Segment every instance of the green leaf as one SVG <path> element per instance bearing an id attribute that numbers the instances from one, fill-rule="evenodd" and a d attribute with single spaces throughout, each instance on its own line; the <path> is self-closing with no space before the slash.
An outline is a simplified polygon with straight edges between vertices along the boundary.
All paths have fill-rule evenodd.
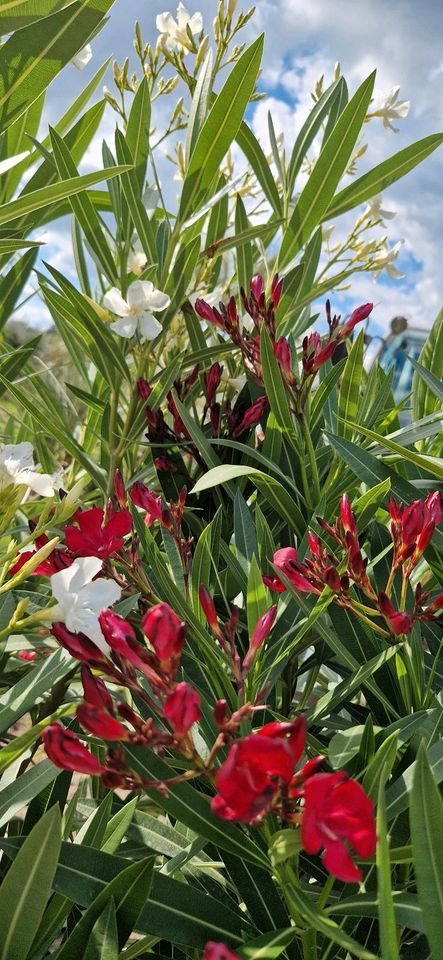
<path id="1" fill-rule="evenodd" d="M 83 960 L 118 960 L 119 951 L 118 948 L 118 939 L 117 922 L 114 901 L 111 899 L 105 907 L 95 923 L 85 947 L 83 955 Z"/>
<path id="2" fill-rule="evenodd" d="M 301 916 L 309 926 L 333 942 L 343 947 L 360 960 L 377 960 L 376 956 L 369 950 L 360 944 L 347 934 L 343 928 L 339 926 L 314 904 L 308 898 L 301 889 L 292 885 L 287 885 L 288 892 L 291 901 Z"/>
<path id="3" fill-rule="evenodd" d="M 248 578 L 248 585 L 246 601 L 248 629 L 249 635 L 251 635 L 259 619 L 269 606 L 267 598 L 265 586 L 263 582 L 262 574 L 254 554 L 251 561 Z"/>
<path id="4" fill-rule="evenodd" d="M 439 313 L 427 338 L 419 357 L 419 364 L 441 381 L 442 366 L 441 357 L 443 353 L 443 308 Z M 413 376 L 412 395 L 412 420 L 418 420 L 434 412 L 436 408 L 435 393 L 417 372 Z"/>
<path id="5" fill-rule="evenodd" d="M 65 5 L 65 0 L 8 0 L 0 11 L 0 35 L 6 35 L 44 17 L 48 16 L 62 6 Z"/>
<path id="6" fill-rule="evenodd" d="M 138 797 L 137 795 L 121 807 L 109 821 L 106 827 L 101 848 L 103 852 L 112 853 L 116 852 L 123 838 L 126 834 L 133 819 L 138 803 Z"/>
<path id="7" fill-rule="evenodd" d="M 221 484 L 225 484 L 229 481 L 241 477 L 248 477 L 260 491 L 276 511 L 288 524 L 295 533 L 299 535 L 304 528 L 304 521 L 297 505 L 281 483 L 274 478 L 265 474 L 261 471 L 247 466 L 235 465 L 221 465 L 211 469 L 197 481 L 192 490 L 192 495 Z"/>
<path id="8" fill-rule="evenodd" d="M 0 960 L 25 960 L 29 951 L 40 922 L 42 913 L 49 898 L 57 864 L 61 841 L 61 819 L 58 805 L 54 805 L 37 823 L 25 841 L 1 886 L 0 947 Z"/>
<path id="9" fill-rule="evenodd" d="M 387 806 L 387 816 L 388 822 L 398 815 L 409 806 L 410 794 L 413 784 L 413 780 L 415 773 L 416 763 L 414 761 L 388 789 L 386 794 Z M 443 781 L 443 742 L 441 739 L 428 748 L 428 761 L 433 777 L 438 784 Z"/>
<path id="10" fill-rule="evenodd" d="M 18 259 L 4 276 L 0 278 L 0 329 L 4 326 L 10 316 L 17 301 L 20 296 L 33 267 L 37 256 L 37 250 L 31 249 Z"/>
<path id="11" fill-rule="evenodd" d="M 265 390 L 268 397 L 271 409 L 279 426 L 285 431 L 285 435 L 292 444 L 296 445 L 295 433 L 293 417 L 290 409 L 288 396 L 279 365 L 275 357 L 270 337 L 267 329 L 263 323 L 260 340 L 260 354 Z"/>
<path id="12" fill-rule="evenodd" d="M 391 865 L 389 853 L 389 842 L 387 830 L 385 802 L 384 782 L 388 775 L 388 770 L 381 776 L 378 794 L 377 813 L 377 850 L 376 854 L 377 874 L 377 887 L 379 907 L 380 942 L 383 960 L 399 960 L 396 920 L 395 916 L 391 878 Z"/>
<path id="13" fill-rule="evenodd" d="M 109 902 L 113 900 L 115 905 L 119 947 L 121 950 L 129 936 L 137 926 L 138 918 L 152 890 L 154 858 L 150 857 L 138 862 L 125 866 L 125 861 L 121 859 L 122 869 L 105 887 L 95 898 L 60 950 L 57 960 L 77 960 L 82 954 L 84 944 L 90 936 L 96 922 Z M 89 848 L 84 847 L 86 854 Z"/>
<path id="14" fill-rule="evenodd" d="M 416 876 L 419 900 L 423 916 L 424 927 L 433 960 L 438 960 L 443 942 L 443 861 L 441 855 L 441 840 L 443 829 L 443 803 L 431 770 L 424 743 L 422 743 L 416 760 L 410 801 L 410 824 Z"/>
<path id="15" fill-rule="evenodd" d="M 101 266 L 106 276 L 111 283 L 115 283 L 117 278 L 116 269 L 111 251 L 101 227 L 97 213 L 86 193 L 71 196 L 70 202 L 74 215 L 82 229 L 90 249 L 94 257 Z M 50 137 L 55 161 L 60 179 L 78 177 L 78 171 L 69 150 L 63 140 L 54 129 L 50 127 Z"/>
<path id="16" fill-rule="evenodd" d="M 411 357 L 409 359 L 420 378 L 428 386 L 430 390 L 439 401 L 443 404 L 443 385 L 441 380 L 436 376 Z"/>
<path id="17" fill-rule="evenodd" d="M 211 812 L 208 797 L 197 791 L 189 783 L 180 783 L 169 787 L 167 797 L 160 797 L 157 791 L 148 790 L 149 794 L 172 816 L 190 828 L 195 834 L 200 835 L 216 845 L 259 866 L 267 866 L 268 862 L 265 855 L 240 827 L 223 821 Z M 153 780 L 157 782 L 167 780 L 175 775 L 174 769 L 148 749 L 142 749 L 127 745 L 125 749 L 132 769 L 141 774 L 144 779 Z"/>
<path id="18" fill-rule="evenodd" d="M 353 181 L 350 185 L 337 194 L 323 216 L 323 220 L 334 219 L 385 190 L 393 183 L 402 177 L 433 152 L 443 141 L 443 134 L 433 134 L 405 148 L 376 166 L 367 173 Z"/>
<path id="19" fill-rule="evenodd" d="M 263 37 L 259 37 L 239 58 L 214 102 L 209 114 L 205 121 L 196 141 L 185 176 L 179 210 L 179 221 L 184 222 L 191 213 L 196 210 L 203 200 L 223 158 L 237 134 L 247 105 L 254 90 L 263 50 Z"/>
<path id="20" fill-rule="evenodd" d="M 2 257 L 19 251 L 28 248 L 37 248 L 42 245 L 42 242 L 10 238 L 0 238 L 0 257 Z"/>
<path id="21" fill-rule="evenodd" d="M 380 746 L 367 767 L 362 783 L 363 787 L 370 798 L 375 802 L 382 786 L 384 788 L 391 774 L 397 755 L 399 734 L 398 736 L 398 731 L 393 731 L 383 742 Z"/>
<path id="22" fill-rule="evenodd" d="M 51 690 L 76 664 L 70 655 L 64 649 L 59 649 L 48 657 L 42 660 L 28 672 L 2 696 L 2 701 L 0 709 L 0 731 L 5 731 L 10 727 L 32 707 L 38 703 L 44 694 Z"/>
<path id="23" fill-rule="evenodd" d="M 239 288 L 248 289 L 250 281 L 253 275 L 253 260 L 252 247 L 250 242 L 247 240 L 236 245 L 236 256 L 237 278 Z M 235 209 L 235 231 L 237 238 L 243 231 L 247 231 L 249 223 L 244 203 L 239 193 L 236 198 Z"/>
<path id="24" fill-rule="evenodd" d="M 187 126 L 185 149 L 185 159 L 187 166 L 207 114 L 211 95 L 213 58 L 212 51 L 209 50 L 200 68 L 195 87 L 189 114 Z"/>
<path id="25" fill-rule="evenodd" d="M 181 247 L 172 265 L 168 267 L 168 275 L 165 284 L 164 289 L 171 299 L 171 304 L 164 315 L 164 324 L 168 321 L 182 304 L 185 299 L 198 259 L 200 251 L 200 235 L 191 240 L 183 247 Z"/>
<path id="26" fill-rule="evenodd" d="M 140 196 L 142 195 L 145 181 L 149 151 L 149 139 L 151 115 L 151 105 L 148 79 L 144 76 L 138 87 L 132 103 L 126 130 L 126 141 L 135 166 L 134 170 L 139 186 Z"/>
<path id="27" fill-rule="evenodd" d="M 10 37 L 0 50 L 0 129 L 4 129 L 20 117 L 48 86 L 58 73 L 86 43 L 91 35 L 99 25 L 112 3 L 112 0 L 75 0 L 66 7 L 24 28 Z"/>
<path id="28" fill-rule="evenodd" d="M 243 152 L 251 167 L 262 189 L 265 196 L 277 217 L 282 217 L 282 202 L 270 168 L 262 148 L 260 144 L 244 120 L 241 123 L 235 138 L 240 148 Z"/>
<path id="29" fill-rule="evenodd" d="M 353 343 L 345 365 L 338 398 L 338 411 L 339 421 L 337 427 L 339 435 L 352 439 L 354 431 L 352 425 L 356 422 L 358 410 L 363 371 L 364 331 L 360 331 Z"/>
<path id="30" fill-rule="evenodd" d="M 296 179 L 307 153 L 325 118 L 328 114 L 340 93 L 340 89 L 344 82 L 342 77 L 329 87 L 319 99 L 309 114 L 296 138 L 288 165 L 287 178 L 287 186 L 288 196 L 292 195 Z"/>
<path id="31" fill-rule="evenodd" d="M 110 179 L 123 173 L 129 169 L 128 165 L 124 165 L 86 174 L 71 179 L 59 181 L 48 187 L 44 187 L 23 195 L 8 203 L 0 205 L 0 225 L 8 223 L 49 205 L 72 196 L 99 182 Z"/>
<path id="32" fill-rule="evenodd" d="M 271 931 L 261 935 L 253 940 L 248 942 L 238 951 L 238 955 L 244 960 L 275 960 L 292 942 L 297 933 L 293 926 L 285 929 Z"/>
<path id="33" fill-rule="evenodd" d="M 118 162 L 126 165 L 126 172 L 122 172 L 121 181 L 122 188 L 132 220 L 142 247 L 149 264 L 155 264 L 157 260 L 157 254 L 154 230 L 140 195 L 139 182 L 136 170 L 132 168 L 134 164 L 134 158 L 122 132 L 117 127 L 115 135 L 116 153 Z"/>
<path id="34" fill-rule="evenodd" d="M 51 783 L 60 773 L 50 760 L 43 760 L 23 773 L 16 779 L 0 790 L 0 826 L 2 826 L 14 817 L 17 812 L 21 810 L 35 797 Z M 1 764 L 0 770 L 4 770 Z"/>
<path id="35" fill-rule="evenodd" d="M 414 450 L 410 450 L 385 436 L 383 436 L 359 424 L 357 430 L 368 438 L 376 442 L 397 454 L 404 460 L 407 460 L 419 467 L 426 472 L 431 474 L 439 480 L 443 480 L 443 460 L 436 457 L 421 455 Z"/>
<path id="36" fill-rule="evenodd" d="M 374 72 L 361 85 L 354 96 L 343 111 L 321 152 L 307 183 L 301 193 L 284 234 L 279 256 L 279 267 L 283 266 L 293 259 L 319 223 L 330 204 L 337 186 L 349 162 L 362 126 L 372 94 L 375 78 Z"/>

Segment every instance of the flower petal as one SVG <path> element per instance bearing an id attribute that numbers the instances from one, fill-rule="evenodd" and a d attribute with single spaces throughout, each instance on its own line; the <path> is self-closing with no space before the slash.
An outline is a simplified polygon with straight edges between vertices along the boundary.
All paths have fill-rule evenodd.
<path id="1" fill-rule="evenodd" d="M 176 25 L 171 13 L 169 12 L 164 12 L 156 16 L 156 26 L 157 30 L 161 33 L 166 33 L 173 32 Z"/>
<path id="2" fill-rule="evenodd" d="M 127 296 L 128 303 L 131 309 L 135 312 L 140 312 L 150 307 L 150 299 L 151 295 L 154 290 L 154 284 L 150 281 L 145 281 L 137 280 L 129 285 Z"/>
<path id="3" fill-rule="evenodd" d="M 115 286 L 105 294 L 103 301 L 103 306 L 107 309 L 121 317 L 126 317 L 130 314 L 130 309 L 127 302 L 123 298 L 120 291 Z"/>
<path id="4" fill-rule="evenodd" d="M 53 595 L 63 608 L 65 601 L 70 602 L 71 595 L 80 591 L 85 584 L 90 583 L 92 579 L 102 568 L 102 560 L 96 557 L 85 557 L 78 559 L 68 567 L 54 574 L 50 579 L 51 588 Z"/>
<path id="5" fill-rule="evenodd" d="M 38 494 L 45 497 L 53 496 L 56 478 L 47 474 L 42 474 L 29 470 L 24 469 L 17 473 L 16 482 L 25 484 L 31 489 Z"/>
<path id="6" fill-rule="evenodd" d="M 165 293 L 157 289 L 153 289 L 152 293 L 150 294 L 148 302 L 146 306 L 152 311 L 156 312 L 165 310 L 169 306 L 171 301 L 169 296 Z"/>
<path id="7" fill-rule="evenodd" d="M 137 318 L 133 315 L 128 317 L 123 317 L 110 325 L 111 330 L 123 338 L 130 338 L 134 336 L 137 328 Z"/>
<path id="8" fill-rule="evenodd" d="M 138 326 L 141 338 L 144 340 L 153 340 L 162 332 L 163 328 L 160 322 L 151 314 L 145 311 L 138 319 Z"/>

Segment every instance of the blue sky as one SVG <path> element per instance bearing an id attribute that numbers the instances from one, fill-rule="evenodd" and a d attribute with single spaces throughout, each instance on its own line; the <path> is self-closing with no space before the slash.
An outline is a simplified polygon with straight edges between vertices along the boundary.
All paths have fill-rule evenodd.
<path id="1" fill-rule="evenodd" d="M 380 120 L 369 123 L 363 132 L 369 147 L 360 167 L 360 173 L 415 140 L 443 129 L 443 5 L 426 0 L 368 0 L 364 3 L 351 0 L 258 0 L 256 13 L 242 38 L 251 40 L 263 29 L 266 39 L 261 85 L 269 97 L 252 108 L 251 121 L 254 131 L 267 146 L 267 110 L 271 110 L 277 132 L 283 131 L 289 148 L 311 104 L 310 92 L 321 73 L 329 81 L 337 59 L 352 91 L 376 66 L 377 70 L 375 104 L 395 85 L 401 84 L 400 98 L 412 101 L 408 118 L 398 121 L 399 133 L 385 130 Z M 339 304 L 345 309 L 353 303 L 375 300 L 377 327 L 385 330 L 392 316 L 402 312 L 414 326 L 429 327 L 443 301 L 443 277 L 441 268 L 443 149 L 439 150 L 406 178 L 385 192 L 383 207 L 396 211 L 396 217 L 386 223 L 390 246 L 400 239 L 404 241 L 398 264 L 406 276 L 395 283 L 382 274 L 377 282 L 361 274 Z M 108 55 L 120 61 L 132 55 L 133 25 L 138 18 L 144 39 L 156 42 L 155 16 L 168 8 L 175 16 L 175 6 L 161 0 L 115 0 L 107 26 L 93 42 L 93 60 L 81 73 L 70 65 L 49 92 L 45 119 L 53 123 Z M 66 241 L 67 224 L 61 221 L 48 229 L 44 256 L 62 269 L 70 269 L 69 245 Z M 217 8 L 216 0 L 188 0 L 189 12 L 202 11 L 205 29 L 209 30 Z M 159 172 L 166 192 L 172 198 L 177 189 L 171 165 L 165 159 Z M 97 137 L 85 158 L 83 169 L 100 167 L 101 137 Z M 21 313 L 33 322 L 44 322 L 43 308 L 35 297 Z M 105 117 L 101 135 L 111 136 L 115 118 L 110 110 Z M 347 225 L 338 223 L 336 229 L 339 233 Z"/>

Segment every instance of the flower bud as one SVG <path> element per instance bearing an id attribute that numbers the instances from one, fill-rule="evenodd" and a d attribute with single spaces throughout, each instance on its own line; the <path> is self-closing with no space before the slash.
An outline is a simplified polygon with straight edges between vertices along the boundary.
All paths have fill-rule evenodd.
<path id="1" fill-rule="evenodd" d="M 240 423 L 233 431 L 233 436 L 236 437 L 242 434 L 245 430 L 257 425 L 268 408 L 269 404 L 268 397 L 265 395 L 254 401 L 254 403 L 246 411 Z"/>
<path id="2" fill-rule="evenodd" d="M 337 593 L 340 592 L 341 586 L 340 576 L 334 566 L 330 566 L 324 570 L 324 577 L 326 585 L 333 591 Z"/>
<path id="3" fill-rule="evenodd" d="M 226 700 L 221 699 L 217 700 L 214 706 L 213 711 L 215 721 L 218 727 L 223 728 L 226 722 L 228 709 Z"/>
<path id="4" fill-rule="evenodd" d="M 199 601 L 209 626 L 213 631 L 214 633 L 219 634 L 219 629 L 218 619 L 213 599 L 210 594 L 205 585 L 201 584 L 199 590 Z"/>
<path id="5" fill-rule="evenodd" d="M 353 330 L 357 323 L 367 319 L 373 308 L 373 303 L 367 303 L 355 309 L 351 314 L 350 318 L 343 326 L 339 332 L 341 340 L 348 336 Z"/>
<path id="6" fill-rule="evenodd" d="M 174 690 L 166 697 L 163 710 L 164 715 L 173 731 L 176 738 L 180 739 L 186 735 L 193 724 L 201 718 L 200 699 L 200 695 L 195 691 L 191 685 L 185 682 L 181 682 L 175 686 Z"/>
<path id="7" fill-rule="evenodd" d="M 137 390 L 139 395 L 142 400 L 147 400 L 152 392 L 152 388 L 148 382 L 144 378 L 140 378 L 137 382 Z"/>
<path id="8" fill-rule="evenodd" d="M 274 604 L 259 618 L 250 638 L 249 647 L 243 662 L 242 671 L 242 675 L 245 676 L 249 669 L 257 653 L 269 634 L 274 624 L 277 612 L 277 605 Z"/>
<path id="9" fill-rule="evenodd" d="M 250 284 L 250 291 L 253 297 L 257 304 L 261 307 L 265 305 L 264 301 L 265 287 L 264 279 L 261 275 L 257 274 L 252 277 Z"/>
<path id="10" fill-rule="evenodd" d="M 209 372 L 205 376 L 205 385 L 206 389 L 205 398 L 206 405 L 209 407 L 213 401 L 220 383 L 223 367 L 217 362 L 211 366 Z"/>
<path id="11" fill-rule="evenodd" d="M 162 501 L 160 496 L 155 496 L 141 481 L 136 481 L 131 488 L 130 495 L 132 501 L 136 506 L 140 507 L 146 511 L 146 515 L 144 521 L 147 526 L 151 526 L 153 522 L 161 520 L 162 514 Z"/>
<path id="12" fill-rule="evenodd" d="M 343 526 L 345 532 L 357 533 L 357 529 L 354 515 L 352 511 L 351 504 L 348 496 L 345 492 L 342 497 L 340 503 L 340 513 Z"/>
<path id="13" fill-rule="evenodd" d="M 81 633 L 74 633 L 68 630 L 63 622 L 59 622 L 52 623 L 51 632 L 60 644 L 75 658 L 93 665 L 101 666 L 105 661 L 105 654 L 87 637 Z"/>
<path id="14" fill-rule="evenodd" d="M 76 716 L 82 727 L 88 732 L 105 740 L 118 741 L 128 739 L 128 731 L 118 720 L 105 710 L 93 705 L 83 702 L 77 707 Z"/>
<path id="15" fill-rule="evenodd" d="M 152 645 L 158 658 L 162 664 L 168 664 L 172 660 L 179 659 L 184 643 L 184 625 L 167 603 L 160 603 L 153 606 L 147 613 L 142 622 L 142 630 Z"/>
<path id="16" fill-rule="evenodd" d="M 84 663 L 81 664 L 81 678 L 84 694 L 84 698 L 88 704 L 98 707 L 112 713 L 113 709 L 113 700 L 109 693 L 103 680 L 99 677 L 94 676 L 88 666 Z"/>
<path id="17" fill-rule="evenodd" d="M 292 372 L 292 358 L 291 349 L 288 341 L 285 337 L 281 337 L 274 345 L 274 354 L 283 372 L 286 376 L 290 376 Z"/>
<path id="18" fill-rule="evenodd" d="M 50 760 L 59 768 L 76 772 L 99 776 L 105 769 L 73 732 L 65 729 L 58 723 L 52 723 L 44 730 L 42 736 L 46 753 Z"/>
<path id="19" fill-rule="evenodd" d="M 272 279 L 271 290 L 271 298 L 272 306 L 276 309 L 280 301 L 283 287 L 283 278 L 279 278 L 277 273 Z"/>
<path id="20" fill-rule="evenodd" d="M 239 955 L 235 953 L 222 942 L 207 941 L 202 958 L 202 960 L 240 960 Z"/>
<path id="21" fill-rule="evenodd" d="M 126 492 L 124 483 L 123 478 L 120 472 L 117 467 L 114 476 L 114 491 L 119 505 L 122 509 L 127 507 L 127 503 Z"/>

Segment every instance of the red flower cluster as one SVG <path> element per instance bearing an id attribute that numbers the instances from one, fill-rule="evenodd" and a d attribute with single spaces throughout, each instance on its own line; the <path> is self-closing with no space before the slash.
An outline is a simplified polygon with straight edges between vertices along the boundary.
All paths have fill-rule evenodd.
<path id="1" fill-rule="evenodd" d="M 373 805 L 361 786 L 341 771 L 331 774 L 317 772 L 324 761 L 324 757 L 316 757 L 306 763 L 297 774 L 295 769 L 305 750 L 305 726 L 301 717 L 291 723 L 269 723 L 257 732 L 233 743 L 226 760 L 218 770 L 215 779 L 217 793 L 211 804 L 213 812 L 224 819 L 256 824 L 270 811 L 293 823 L 300 823 L 302 845 L 307 853 L 315 854 L 322 850 L 325 867 L 336 877 L 346 883 L 361 880 L 361 872 L 352 861 L 349 846 L 361 857 L 369 857 L 375 852 L 376 840 Z"/>
<path id="2" fill-rule="evenodd" d="M 105 656 L 85 635 L 72 633 L 61 623 L 53 624 L 52 633 L 82 664 L 81 672 L 84 696 L 76 712 L 77 720 L 86 732 L 113 744 L 107 751 L 105 765 L 99 765 L 76 735 L 57 724 L 51 725 L 44 734 L 45 749 L 54 763 L 61 768 L 100 775 L 107 787 L 126 786 L 130 789 L 147 785 L 127 768 L 124 752 L 118 744 L 126 741 L 142 746 L 172 747 L 184 753 L 187 758 L 194 756 L 194 749 L 189 730 L 201 717 L 199 695 L 190 684 L 174 682 L 184 642 L 184 625 L 165 602 L 152 606 L 144 618 L 140 627 L 149 641 L 150 648 L 139 641 L 131 624 L 112 610 L 103 610 L 99 619 L 102 631 L 111 652 Z M 103 680 L 92 673 L 91 668 L 98 669 L 112 682 L 137 693 L 168 726 L 171 731 L 156 726 L 152 720 L 145 721 L 125 702 L 115 703 Z M 147 693 L 137 680 L 137 671 L 146 678 L 154 696 Z"/>
<path id="3" fill-rule="evenodd" d="M 389 505 L 393 551 L 391 571 L 385 591 L 378 592 L 367 574 L 368 558 L 363 557 L 360 547 L 356 520 L 347 494 L 342 495 L 340 506 L 340 515 L 332 525 L 318 516 L 318 522 L 324 531 L 339 545 L 343 552 L 339 557 L 329 551 L 315 534 L 308 532 L 308 543 L 311 556 L 300 562 L 295 547 L 281 548 L 274 554 L 273 561 L 277 576 L 263 576 L 264 583 L 272 590 L 280 593 L 286 589 L 285 578 L 297 590 L 319 595 L 327 585 L 334 593 L 336 602 L 360 615 L 358 606 L 354 604 L 350 589 L 351 581 L 373 603 L 373 617 L 382 616 L 391 633 L 397 636 L 410 633 L 415 621 L 434 619 L 443 606 L 443 593 L 424 608 L 429 597 L 418 583 L 415 593 L 414 611 L 397 610 L 390 599 L 390 595 L 395 576 L 399 570 L 406 581 L 430 542 L 436 526 L 443 520 L 443 507 L 440 494 L 435 491 L 424 500 L 418 500 L 406 507 L 402 507 L 391 499 Z"/>
<path id="4" fill-rule="evenodd" d="M 124 543 L 124 537 L 132 530 L 132 518 L 130 512 L 126 509 L 112 513 L 106 523 L 103 509 L 97 507 L 86 510 L 78 510 L 74 515 L 75 525 L 68 525 L 65 529 L 65 539 L 68 549 L 73 557 L 96 556 L 104 559 L 120 551 Z"/>

